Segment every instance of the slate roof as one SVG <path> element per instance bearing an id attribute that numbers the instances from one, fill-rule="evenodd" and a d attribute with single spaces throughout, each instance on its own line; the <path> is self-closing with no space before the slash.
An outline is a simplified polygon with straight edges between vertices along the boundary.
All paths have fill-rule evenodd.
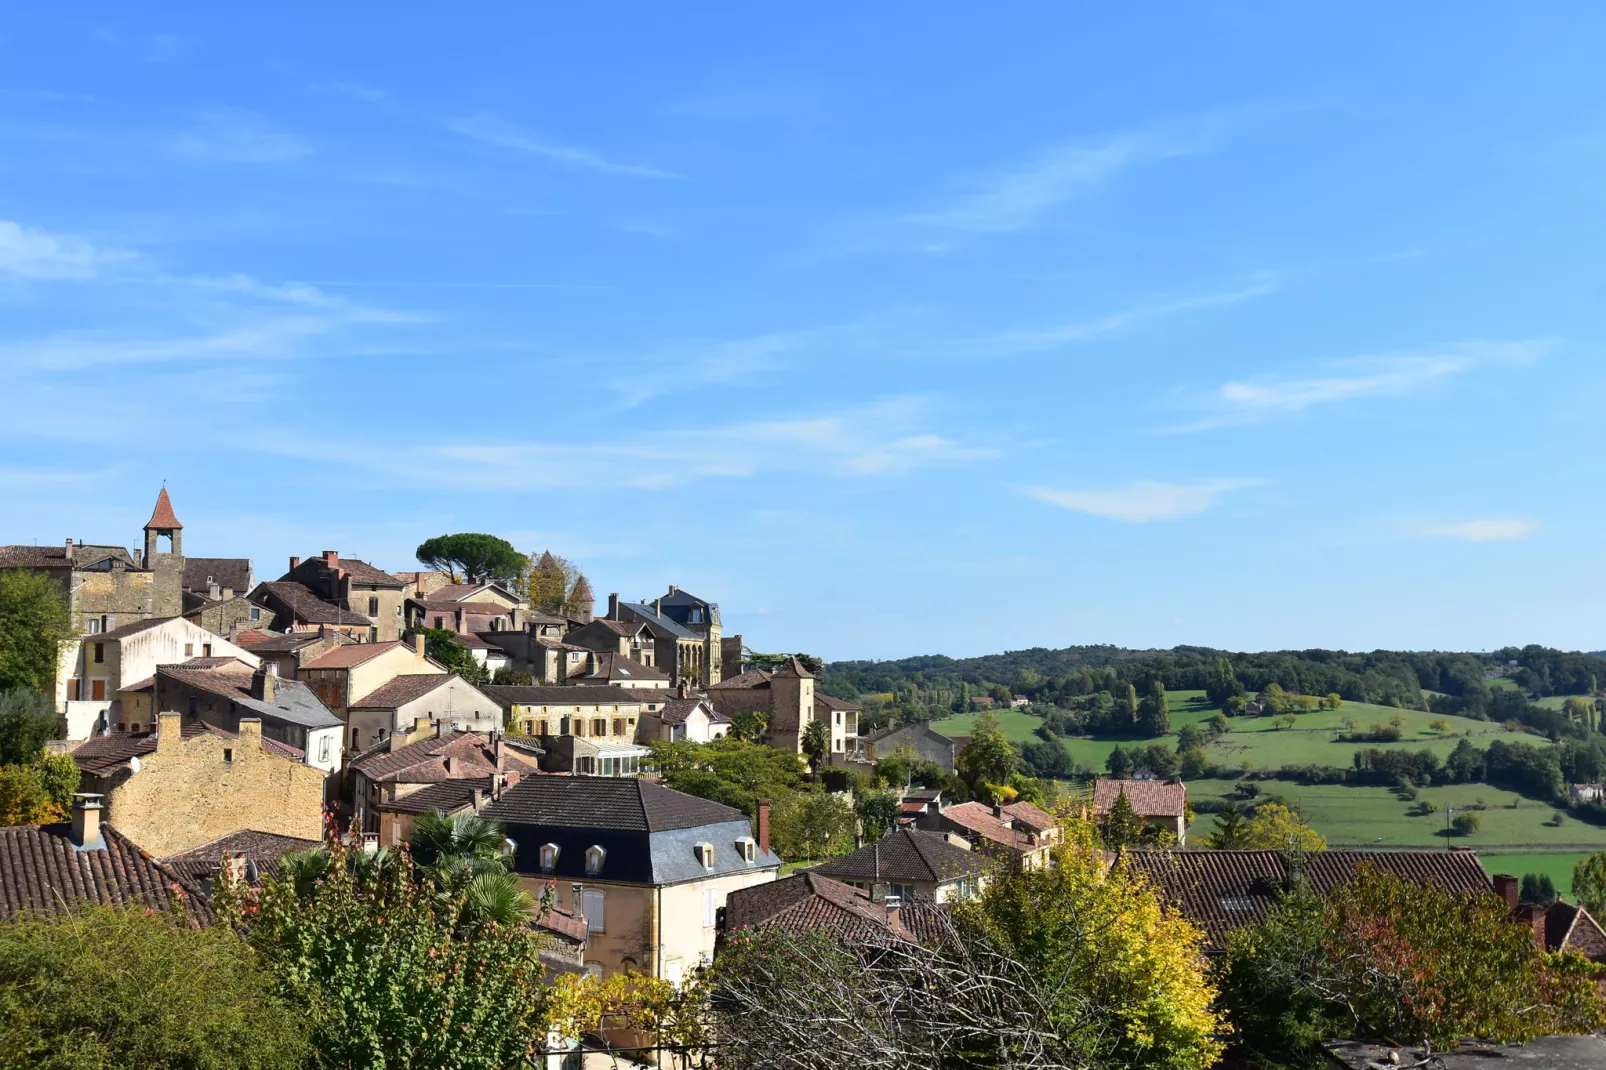
<path id="1" fill-rule="evenodd" d="M 158 665 L 157 675 L 229 700 L 250 713 L 312 729 L 335 727 L 345 723 L 325 706 L 307 685 L 299 681 L 276 678 L 275 697 L 271 700 L 262 700 L 251 696 L 252 672 L 242 664 L 243 671 L 231 671 L 227 668 L 205 668 L 205 664 L 220 659 L 194 659 L 179 666 Z"/>
<path id="2" fill-rule="evenodd" d="M 337 669 L 354 667 L 394 649 L 411 649 L 408 644 L 398 641 L 350 644 L 329 650 L 302 666 L 303 669 Z"/>
<path id="3" fill-rule="evenodd" d="M 282 874 L 281 859 L 289 852 L 312 850 L 321 846 L 320 841 L 251 830 L 241 830 L 185 852 L 162 859 L 161 864 L 190 884 L 209 892 L 224 855 L 244 854 L 247 858 L 247 877 L 250 884 L 256 887 L 265 879 L 278 879 Z"/>
<path id="4" fill-rule="evenodd" d="M 1165 899 L 1205 931 L 1210 950 L 1221 950 L 1227 931 L 1263 919 L 1292 878 L 1286 862 L 1275 850 L 1224 851 L 1220 850 L 1151 851 L 1125 851 L 1123 863 L 1147 877 Z M 1492 894 L 1492 881 L 1474 852 L 1415 850 L 1387 851 L 1329 851 L 1308 855 L 1303 862 L 1305 877 L 1312 892 L 1324 894 L 1355 877 L 1363 864 L 1419 884 L 1459 893 Z"/>
<path id="5" fill-rule="evenodd" d="M 620 602 L 621 606 L 630 610 L 646 622 L 650 629 L 656 633 L 661 631 L 668 638 L 702 640 L 702 636 L 667 616 L 654 610 L 650 603 Z"/>
<path id="6" fill-rule="evenodd" d="M 104 850 L 74 850 L 68 824 L 0 828 L 0 915 L 28 911 L 48 914 L 65 912 L 83 905 L 139 905 L 163 912 L 180 904 L 196 920 L 211 921 L 211 912 L 202 898 L 175 873 L 160 864 L 118 831 L 103 824 Z"/>
<path id="7" fill-rule="evenodd" d="M 265 592 L 272 595 L 288 607 L 296 618 L 307 623 L 318 624 L 372 625 L 368 618 L 351 612 L 321 599 L 309 588 L 299 582 L 280 580 L 261 583 L 253 592 L 252 601 L 258 601 L 258 596 Z"/>
<path id="8" fill-rule="evenodd" d="M 183 525 L 179 522 L 174 513 L 170 498 L 164 485 L 160 490 L 152 515 L 144 528 L 151 529 L 182 529 Z"/>
<path id="9" fill-rule="evenodd" d="M 620 688 L 563 686 L 515 685 L 488 685 L 480 689 L 506 711 L 514 705 L 588 706 L 603 705 L 639 705 L 642 699 L 630 691 Z"/>
<path id="10" fill-rule="evenodd" d="M 394 709 L 431 693 L 446 685 L 455 678 L 455 674 L 436 673 L 399 675 L 350 704 L 352 709 Z"/>
<path id="11" fill-rule="evenodd" d="M 450 814 L 473 804 L 475 791 L 487 786 L 483 779 L 457 779 L 437 782 L 392 800 L 381 800 L 376 808 L 386 812 L 420 814 L 436 811 Z"/>
<path id="12" fill-rule="evenodd" d="M 279 633 L 264 629 L 255 629 L 241 633 L 234 640 L 235 644 L 254 653 L 291 653 L 308 644 L 325 637 L 316 632 L 297 632 Z"/>
<path id="13" fill-rule="evenodd" d="M 585 679 L 618 680 L 634 682 L 645 681 L 669 681 L 668 675 L 654 667 L 650 667 L 630 657 L 615 653 L 595 653 L 596 667 L 589 673 L 585 674 Z"/>
<path id="14" fill-rule="evenodd" d="M 606 618 L 599 618 L 592 622 L 622 637 L 633 637 L 647 626 L 640 620 L 623 621 Z"/>
<path id="15" fill-rule="evenodd" d="M 815 871 L 834 878 L 873 881 L 912 881 L 942 883 L 981 873 L 990 867 L 991 862 L 979 853 L 951 844 L 942 833 L 902 828 L 889 831 L 880 841 L 815 867 Z"/>
<path id="16" fill-rule="evenodd" d="M 212 582 L 231 589 L 238 594 L 245 594 L 251 587 L 252 569 L 250 560 L 241 558 L 198 558 L 186 557 L 182 578 L 182 586 L 190 590 L 206 592 Z"/>
<path id="17" fill-rule="evenodd" d="M 898 922 L 899 910 L 874 903 L 867 893 L 821 873 L 818 867 L 797 872 L 783 879 L 732 891 L 727 898 L 725 921 L 727 933 L 757 926 L 775 926 L 801 932 L 825 931 L 853 944 L 885 944 L 910 937 Z"/>
<path id="18" fill-rule="evenodd" d="M 729 717 L 713 709 L 704 698 L 694 696 L 685 698 L 670 698 L 657 713 L 663 724 L 672 726 L 684 723 L 693 711 L 700 706 L 704 707 L 710 723 L 730 723 Z"/>
<path id="19" fill-rule="evenodd" d="M 541 776 L 522 779 L 482 812 L 484 817 L 516 824 L 647 832 L 675 830 L 748 819 L 740 810 L 635 778 Z"/>
<path id="20" fill-rule="evenodd" d="M 1136 815 L 1146 817 L 1168 817 L 1183 816 L 1186 805 L 1186 786 L 1179 780 L 1122 780 L 1098 778 L 1095 784 L 1093 800 L 1095 813 L 1106 814 L 1124 792 Z"/>

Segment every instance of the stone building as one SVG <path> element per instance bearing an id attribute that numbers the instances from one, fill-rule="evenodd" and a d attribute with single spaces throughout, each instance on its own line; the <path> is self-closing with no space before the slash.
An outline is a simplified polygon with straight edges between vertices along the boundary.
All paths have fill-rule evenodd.
<path id="1" fill-rule="evenodd" d="M 334 646 L 317 657 L 300 662 L 298 678 L 308 684 L 330 710 L 342 716 L 354 704 L 398 676 L 418 674 L 446 674 L 447 669 L 425 655 L 423 635 L 414 635 L 411 642 L 386 642 Z"/>
<path id="2" fill-rule="evenodd" d="M 719 916 L 731 892 L 775 880 L 782 860 L 768 849 L 767 806 L 761 813 L 756 838 L 744 812 L 636 778 L 531 776 L 511 786 L 481 812 L 484 817 L 503 822 L 514 845 L 514 870 L 523 885 L 536 896 L 551 887 L 561 910 L 585 917 L 588 931 L 587 970 L 603 977 L 630 970 L 677 983 L 714 954 Z"/>
<path id="3" fill-rule="evenodd" d="M 168 493 L 163 486 L 143 534 L 143 549 L 131 553 L 124 546 L 75 542 L 71 538 L 52 546 L 22 545 L 0 546 L 0 570 L 22 569 L 43 571 L 59 584 L 67 598 L 73 630 L 80 635 L 100 634 L 144 619 L 179 616 L 182 610 L 182 525 L 175 516 Z M 70 666 L 76 661 L 79 652 L 70 644 L 63 651 L 63 671 L 58 673 L 55 698 L 57 710 L 65 710 Z"/>
<path id="4" fill-rule="evenodd" d="M 724 646 L 718 605 L 699 598 L 671 584 L 666 595 L 649 601 L 625 603 L 615 594 L 609 594 L 608 619 L 622 621 L 640 621 L 646 625 L 655 646 L 654 665 L 669 676 L 673 683 L 685 683 L 692 687 L 705 688 L 725 678 L 723 670 Z"/>
<path id="5" fill-rule="evenodd" d="M 289 569 L 279 582 L 299 583 L 321 600 L 367 619 L 373 627 L 373 641 L 383 642 L 398 639 L 405 626 L 404 604 L 407 586 L 402 580 L 358 559 L 340 557 L 338 551 L 326 550 L 319 556 L 303 560 L 297 557 L 290 558 Z"/>
<path id="6" fill-rule="evenodd" d="M 1185 784 L 1178 778 L 1163 780 L 1128 780 L 1100 777 L 1095 780 L 1093 807 L 1097 820 L 1104 821 L 1120 796 L 1125 795 L 1135 814 L 1147 824 L 1158 827 L 1175 836 L 1178 847 L 1186 847 L 1187 817 L 1187 794 Z"/>
<path id="7" fill-rule="evenodd" d="M 709 700 L 717 711 L 727 717 L 748 712 L 764 713 L 769 719 L 763 741 L 771 746 L 802 754 L 804 734 L 810 721 L 820 721 L 828 734 L 827 761 L 841 765 L 849 756 L 849 740 L 858 740 L 858 718 L 861 707 L 815 692 L 815 677 L 793 656 L 773 672 L 755 668 L 711 685 L 707 691 Z"/>
<path id="8" fill-rule="evenodd" d="M 397 737 L 409 742 L 435 733 L 440 726 L 466 731 L 487 733 L 500 732 L 503 727 L 503 714 L 499 705 L 455 673 L 444 673 L 399 674 L 351 703 L 346 714 L 348 749 L 354 753 Z"/>
<path id="9" fill-rule="evenodd" d="M 911 752 L 918 758 L 933 761 L 946 773 L 952 774 L 955 770 L 956 748 L 954 740 L 931 729 L 928 720 L 887 727 L 866 737 L 861 737 L 858 745 L 863 751 L 862 760 L 872 764 L 901 751 Z"/>
<path id="10" fill-rule="evenodd" d="M 375 642 L 376 629 L 368 617 L 323 600 L 304 584 L 291 581 L 271 581 L 258 584 L 249 597 L 250 601 L 264 609 L 272 617 L 267 623 L 271 629 L 286 633 L 315 632 L 338 632 L 357 642 Z"/>
<path id="11" fill-rule="evenodd" d="M 529 611 L 528 602 L 499 583 L 440 585 L 425 597 L 407 597 L 404 604 L 404 616 L 408 627 L 424 627 L 449 630 L 459 635 L 523 630 Z"/>
<path id="12" fill-rule="evenodd" d="M 471 733 L 442 728 L 434 735 L 405 744 L 396 736 L 356 757 L 351 763 L 353 795 L 360 830 L 378 835 L 381 846 L 397 845 L 409 835 L 417 815 L 434 808 L 446 813 L 479 808 L 484 802 L 535 771 L 535 757 L 507 744 L 499 733 L 492 735 Z"/>
<path id="13" fill-rule="evenodd" d="M 74 648 L 73 659 L 67 669 L 65 714 L 67 722 L 66 739 L 81 740 L 106 731 L 147 731 L 155 728 L 154 713 L 143 691 L 149 688 L 158 665 L 179 664 L 195 658 L 236 658 L 251 670 L 259 663 L 256 655 L 182 617 L 146 619 L 83 638 Z"/>
<path id="14" fill-rule="evenodd" d="M 187 726 L 202 724 L 228 732 L 238 732 L 241 719 L 250 718 L 260 721 L 262 737 L 280 743 L 305 763 L 327 773 L 341 768 L 344 723 L 323 705 L 309 688 L 297 681 L 280 679 L 265 668 L 252 669 L 234 658 L 207 658 L 176 665 L 161 665 L 156 670 L 154 680 L 146 685 L 152 709 L 180 711 Z"/>
<path id="15" fill-rule="evenodd" d="M 265 609 L 247 598 L 253 587 L 251 562 L 247 558 L 185 558 L 182 578 L 182 611 L 185 618 L 219 635 L 232 636 L 241 630 L 258 626 L 264 622 Z"/>
<path id="16" fill-rule="evenodd" d="M 486 694 L 502 708 L 509 729 L 537 741 L 545 752 L 541 764 L 543 771 L 583 775 L 634 776 L 649 751 L 638 742 L 639 722 L 643 715 L 643 692 L 613 687 L 491 686 L 485 688 Z"/>
<path id="17" fill-rule="evenodd" d="M 242 717 L 237 736 L 196 724 L 186 733 L 179 713 L 162 712 L 156 734 L 108 736 L 86 742 L 72 752 L 85 790 L 105 796 L 105 819 L 153 856 L 174 856 L 243 828 L 311 840 L 322 839 L 324 772 L 304 764 L 279 743 L 263 738 L 259 720 Z"/>

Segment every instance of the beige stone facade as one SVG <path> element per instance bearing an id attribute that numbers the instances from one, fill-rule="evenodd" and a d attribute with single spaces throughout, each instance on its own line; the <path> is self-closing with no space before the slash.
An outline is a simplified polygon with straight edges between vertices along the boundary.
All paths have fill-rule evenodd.
<path id="1" fill-rule="evenodd" d="M 156 752 L 138 760 L 137 769 L 122 769 L 106 783 L 84 788 L 105 794 L 105 819 L 149 853 L 161 857 L 184 852 L 238 830 L 248 829 L 313 840 L 322 839 L 324 772 L 263 748 L 260 721 L 241 719 L 237 738 L 207 732 L 183 739 L 180 714 L 162 712 Z"/>

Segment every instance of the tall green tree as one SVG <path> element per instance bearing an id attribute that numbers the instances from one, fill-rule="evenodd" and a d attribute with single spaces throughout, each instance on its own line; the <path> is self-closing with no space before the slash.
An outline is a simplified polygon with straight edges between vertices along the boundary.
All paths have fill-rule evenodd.
<path id="1" fill-rule="evenodd" d="M 771 840 L 775 850 L 785 858 L 815 860 L 829 858 L 851 849 L 855 817 L 853 808 L 845 801 L 830 793 L 813 791 L 794 793 L 781 799 L 773 808 L 770 827 Z"/>
<path id="2" fill-rule="evenodd" d="M 1020 754 L 1008 739 L 997 716 L 989 711 L 981 714 L 973 726 L 970 741 L 958 755 L 955 761 L 958 771 L 971 787 L 972 793 L 982 794 L 985 785 L 1003 786 L 1020 766 Z"/>
<path id="3" fill-rule="evenodd" d="M 1111 777 L 1117 779 L 1128 779 L 1134 771 L 1134 761 L 1130 753 L 1118 743 L 1112 750 L 1107 759 L 1106 768 Z"/>
<path id="4" fill-rule="evenodd" d="M 427 655 L 474 686 L 483 686 L 490 683 L 490 673 L 472 654 L 467 648 L 458 643 L 455 633 L 448 629 L 423 628 L 419 629 L 425 638 Z"/>
<path id="5" fill-rule="evenodd" d="M 1100 835 L 1105 846 L 1112 848 L 1130 847 L 1139 845 L 1147 839 L 1148 826 L 1135 811 L 1126 794 L 1123 790 L 1112 805 L 1100 828 Z"/>
<path id="6" fill-rule="evenodd" d="M 53 693 L 63 645 L 73 637 L 73 625 L 65 592 L 46 572 L 27 569 L 0 570 L 0 691 L 22 688 L 45 694 Z"/>
<path id="7" fill-rule="evenodd" d="M 1593 916 L 1606 917 L 1606 852 L 1599 852 L 1580 859 L 1575 865 L 1572 877 L 1572 894 Z"/>
<path id="8" fill-rule="evenodd" d="M 485 533 L 458 533 L 438 536 L 425 541 L 416 548 L 416 556 L 419 561 L 433 569 L 448 571 L 470 583 L 497 582 L 513 584 L 524 574 L 527 559 L 505 539 Z"/>
<path id="9" fill-rule="evenodd" d="M 1215 817 L 1215 830 L 1207 837 L 1206 846 L 1213 849 L 1233 850 L 1244 849 L 1248 846 L 1248 835 L 1243 807 L 1239 803 L 1228 801 Z"/>
<path id="10" fill-rule="evenodd" d="M 57 737 L 59 719 L 50 700 L 41 692 L 22 687 L 0 691 L 0 765 L 17 765 L 33 763 L 40 757 L 46 742 Z"/>
<path id="11" fill-rule="evenodd" d="M 1170 714 L 1168 700 L 1164 684 L 1157 678 L 1152 684 L 1149 692 L 1140 705 L 1139 720 L 1139 731 L 1144 735 L 1150 737 L 1160 737 L 1168 734 L 1170 730 Z"/>
<path id="12" fill-rule="evenodd" d="M 305 1066 L 311 1053 L 304 1005 L 292 1005 L 275 992 L 276 980 L 260 957 L 226 926 L 196 928 L 177 917 L 127 908 L 94 907 L 66 915 L 17 917 L 0 925 L 0 1070 L 108 1070 L 141 1067 L 181 1070 L 280 1070 Z"/>
<path id="13" fill-rule="evenodd" d="M 901 798 L 899 793 L 887 791 L 862 791 L 854 796 L 854 810 L 862 835 L 866 842 L 877 840 L 896 827 L 901 808 Z"/>
<path id="14" fill-rule="evenodd" d="M 801 741 L 802 750 L 812 772 L 817 776 L 819 766 L 829 752 L 830 742 L 829 730 L 822 721 L 812 718 L 805 727 Z"/>

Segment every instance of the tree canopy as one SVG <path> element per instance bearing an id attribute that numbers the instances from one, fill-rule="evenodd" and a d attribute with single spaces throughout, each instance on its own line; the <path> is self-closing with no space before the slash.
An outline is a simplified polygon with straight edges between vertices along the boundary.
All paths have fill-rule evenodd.
<path id="1" fill-rule="evenodd" d="M 20 688 L 46 694 L 53 691 L 62 647 L 73 635 L 71 616 L 64 591 L 46 572 L 27 569 L 11 569 L 0 572 L 0 692 Z"/>
<path id="2" fill-rule="evenodd" d="M 512 585 L 524 574 L 527 564 L 526 558 L 505 539 L 485 533 L 456 533 L 429 538 L 417 547 L 416 556 L 419 561 L 433 569 L 448 571 L 470 583 L 495 582 Z"/>

